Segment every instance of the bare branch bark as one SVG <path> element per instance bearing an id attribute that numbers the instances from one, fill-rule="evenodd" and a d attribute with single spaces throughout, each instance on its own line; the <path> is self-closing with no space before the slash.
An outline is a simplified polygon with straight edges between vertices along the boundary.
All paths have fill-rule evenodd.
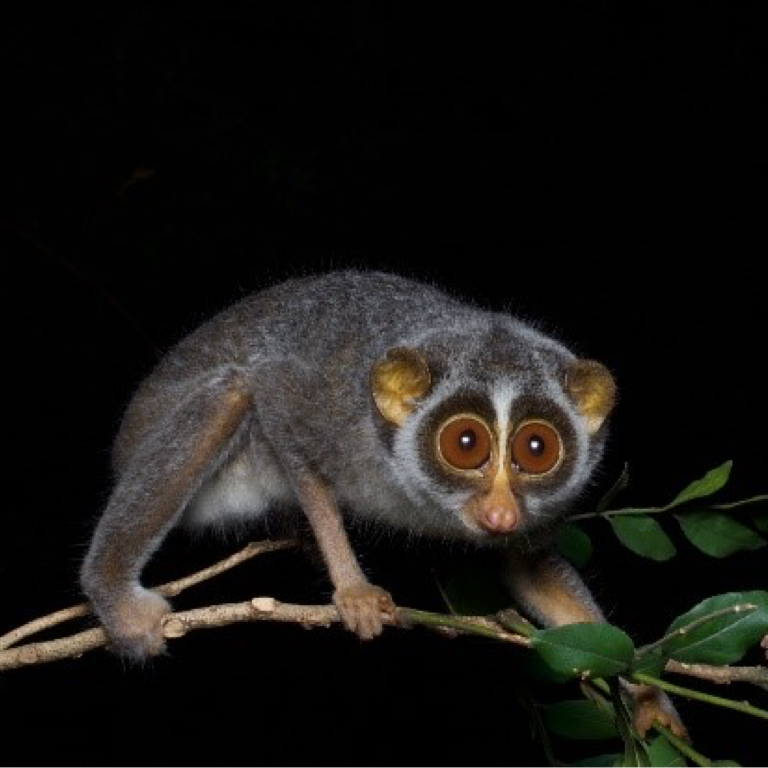
<path id="1" fill-rule="evenodd" d="M 165 637 L 170 640 L 182 637 L 191 631 L 214 628 L 242 622 L 268 621 L 298 624 L 304 628 L 327 627 L 340 622 L 338 611 L 333 605 L 304 605 L 283 603 L 271 597 L 257 597 L 244 602 L 216 605 L 168 614 L 163 621 Z M 101 627 L 86 630 L 55 640 L 17 645 L 23 639 L 64 622 L 91 614 L 88 605 L 84 603 L 39 618 L 15 629 L 0 638 L 0 671 L 47 663 L 67 658 L 77 658 L 88 652 L 108 644 L 108 637 Z M 509 631 L 494 621 L 485 617 L 453 616 L 398 607 L 395 619 L 385 619 L 385 623 L 403 628 L 421 625 L 447 635 L 472 634 L 526 647 L 530 644 L 525 637 Z M 218 575 L 258 555 L 294 546 L 294 540 L 251 542 L 240 551 L 213 565 L 195 573 L 160 586 L 157 590 L 167 596 L 174 596 L 186 589 Z"/>
<path id="2" fill-rule="evenodd" d="M 760 666 L 725 666 L 721 667 L 702 664 L 692 664 L 684 663 L 673 660 L 668 660 L 665 666 L 665 671 L 688 676 L 720 684 L 729 684 L 733 682 L 743 682 L 752 683 L 768 690 L 768 668 Z"/>
<path id="3" fill-rule="evenodd" d="M 89 615 L 91 611 L 87 603 L 82 603 L 55 612 L 36 619 L 16 628 L 0 638 L 0 651 L 7 649 L 28 637 L 65 622 Z"/>
<path id="4" fill-rule="evenodd" d="M 295 546 L 296 542 L 292 540 L 278 540 L 273 541 L 250 542 L 244 548 L 221 561 L 192 574 L 162 585 L 155 589 L 165 596 L 172 597 L 189 588 L 223 573 L 258 555 Z M 91 614 L 88 603 L 81 603 L 41 617 L 25 624 L 0 637 L 0 651 L 10 648 L 26 638 L 62 623 Z"/>
<path id="5" fill-rule="evenodd" d="M 279 602 L 271 597 L 259 597 L 239 603 L 222 604 L 168 614 L 163 623 L 165 637 L 170 640 L 180 638 L 192 631 L 220 627 L 243 622 L 267 621 L 297 624 L 305 628 L 328 627 L 340 622 L 338 611 L 333 605 L 304 605 Z M 94 628 L 60 639 L 29 644 L 0 651 L 0 672 L 26 666 L 46 663 L 67 658 L 78 658 L 87 652 L 106 645 L 108 640 L 103 628 Z M 474 634 L 526 647 L 530 644 L 526 638 L 506 631 L 492 621 L 482 617 L 456 617 L 404 608 L 398 608 L 395 620 L 385 619 L 385 623 L 403 628 L 420 625 L 441 631 L 447 629 L 457 633 Z"/>
<path id="6" fill-rule="evenodd" d="M 294 547 L 298 543 L 294 540 L 285 540 L 250 542 L 241 550 L 219 562 L 188 576 L 164 584 L 156 588 L 159 593 L 167 597 L 174 597 L 189 588 L 221 574 L 259 555 Z"/>
<path id="7" fill-rule="evenodd" d="M 164 635 L 169 640 L 180 638 L 192 631 L 255 621 L 267 621 L 298 624 L 304 628 L 329 627 L 341 621 L 334 605 L 302 605 L 281 602 L 272 597 L 257 597 L 244 602 L 214 605 L 170 614 L 164 618 Z M 25 624 L 0 637 L 0 671 L 51 662 L 67 658 L 78 658 L 85 653 L 107 645 L 109 639 L 102 627 L 89 629 L 54 640 L 17 645 L 22 640 L 64 622 L 89 615 L 90 607 L 84 603 L 46 615 Z M 530 647 L 530 641 L 520 631 L 528 633 L 531 625 L 496 621 L 487 617 L 457 616 L 429 612 L 408 608 L 398 608 L 394 619 L 383 617 L 386 624 L 402 628 L 420 625 L 446 636 L 469 634 L 486 637 L 524 647 Z M 227 571 L 258 555 L 295 546 L 294 540 L 273 541 L 251 542 L 239 551 L 219 562 L 192 574 L 159 586 L 157 590 L 166 596 L 174 596 L 191 587 Z M 720 667 L 701 664 L 687 664 L 669 659 L 665 667 L 667 672 L 689 676 L 720 684 L 735 682 L 752 683 L 768 690 L 768 670 L 764 667 Z"/>

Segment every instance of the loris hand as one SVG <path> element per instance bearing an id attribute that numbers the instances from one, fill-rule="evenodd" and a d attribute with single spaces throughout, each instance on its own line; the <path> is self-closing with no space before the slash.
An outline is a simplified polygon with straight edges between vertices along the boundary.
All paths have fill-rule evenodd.
<path id="1" fill-rule="evenodd" d="M 394 619 L 396 607 L 390 594 L 384 590 L 365 581 L 355 585 L 338 590 L 334 595 L 333 599 L 346 628 L 356 633 L 361 639 L 366 640 L 372 639 L 381 633 L 383 627 L 382 614 Z"/>

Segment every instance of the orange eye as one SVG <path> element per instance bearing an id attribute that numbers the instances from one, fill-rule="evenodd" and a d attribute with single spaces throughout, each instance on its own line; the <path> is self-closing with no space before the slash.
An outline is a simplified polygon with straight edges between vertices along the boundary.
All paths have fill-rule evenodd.
<path id="1" fill-rule="evenodd" d="M 444 460 L 451 466 L 460 470 L 474 470 L 479 468 L 487 462 L 491 454 L 491 436 L 487 427 L 482 421 L 471 417 L 459 417 L 450 421 L 443 426 L 439 434 L 438 443 L 440 452 Z"/>
<path id="2" fill-rule="evenodd" d="M 514 436 L 511 445 L 512 461 L 520 471 L 527 474 L 538 475 L 544 474 L 552 470 L 559 462 L 562 451 L 560 438 L 557 432 L 549 425 L 539 422 L 530 422 L 522 426 Z"/>

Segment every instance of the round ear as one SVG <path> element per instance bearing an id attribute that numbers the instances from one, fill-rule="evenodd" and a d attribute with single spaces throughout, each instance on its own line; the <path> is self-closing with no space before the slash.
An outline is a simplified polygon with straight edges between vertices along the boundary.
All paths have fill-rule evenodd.
<path id="1" fill-rule="evenodd" d="M 399 347 L 390 349 L 385 355 L 373 365 L 370 377 L 372 396 L 381 415 L 389 422 L 399 426 L 413 410 L 416 402 L 428 392 L 431 386 L 431 375 L 425 359 L 418 351 L 410 348 Z"/>
<path id="2" fill-rule="evenodd" d="M 598 431 L 615 405 L 617 397 L 617 389 L 614 379 L 606 367 L 597 361 L 589 360 L 579 360 L 569 366 L 566 372 L 565 388 L 567 392 L 585 421 L 588 432 L 591 436 Z"/>

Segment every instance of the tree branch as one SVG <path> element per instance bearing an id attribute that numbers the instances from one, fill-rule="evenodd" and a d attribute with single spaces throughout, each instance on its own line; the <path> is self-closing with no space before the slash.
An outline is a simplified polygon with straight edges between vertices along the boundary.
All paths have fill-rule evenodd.
<path id="1" fill-rule="evenodd" d="M 169 640 L 180 638 L 189 632 L 247 622 L 266 621 L 298 624 L 305 628 L 328 627 L 341 621 L 334 605 L 306 605 L 283 603 L 272 597 L 257 597 L 244 602 L 216 605 L 168 614 L 163 621 L 165 637 Z M 73 658 L 108 644 L 107 634 L 101 627 L 86 630 L 58 639 L 16 646 L 20 641 L 64 622 L 90 615 L 89 605 L 83 603 L 44 616 L 27 623 L 0 637 L 0 671 Z M 445 635 L 470 634 L 526 647 L 531 646 L 528 638 L 533 626 L 515 614 L 511 618 L 503 611 L 495 620 L 484 617 L 456 616 L 398 607 L 394 620 L 383 617 L 386 624 L 402 628 L 424 626 Z M 250 542 L 242 549 L 219 562 L 194 573 L 159 586 L 156 590 L 166 596 L 175 596 L 189 588 L 223 573 L 259 555 L 296 546 L 293 540 Z M 734 682 L 749 682 L 768 689 L 768 669 L 761 667 L 718 667 L 700 664 L 686 664 L 669 659 L 666 665 L 666 671 L 723 684 Z M 720 613 L 751 609 L 751 604 L 726 609 Z M 668 641 L 667 637 L 639 651 L 646 652 Z"/>
<path id="2" fill-rule="evenodd" d="M 157 591 L 164 596 L 173 597 L 187 589 L 227 571 L 258 555 L 293 547 L 297 543 L 292 540 L 278 540 L 273 541 L 250 542 L 244 548 L 221 561 L 187 576 L 156 587 Z M 41 617 L 25 624 L 0 637 L 0 651 L 7 649 L 26 638 L 67 621 L 86 616 L 91 613 L 90 606 L 85 602 Z"/>
<path id="3" fill-rule="evenodd" d="M 163 620 L 164 636 L 170 640 L 177 639 L 192 631 L 219 627 L 237 623 L 267 621 L 300 624 L 303 628 L 328 627 L 341 621 L 334 605 L 306 605 L 283 603 L 272 597 L 257 597 L 243 602 L 216 605 L 168 614 Z M 77 658 L 92 650 L 107 645 L 108 638 L 103 628 L 93 628 L 58 639 L 16 646 L 20 640 L 69 620 L 88 615 L 90 610 L 87 604 L 80 604 L 42 617 L 17 628 L 0 638 L 0 671 L 56 661 L 67 658 Z M 384 617 L 385 623 L 402 628 L 420 625 L 449 635 L 471 634 L 526 647 L 530 645 L 529 639 L 506 629 L 494 621 L 484 617 L 454 616 L 398 607 L 394 620 Z M 286 541 L 249 543 L 245 548 L 216 564 L 190 575 L 160 586 L 157 590 L 168 596 L 173 596 L 194 585 L 218 575 L 257 555 L 293 546 L 296 542 Z"/>
<path id="4" fill-rule="evenodd" d="M 692 664 L 679 662 L 675 660 L 669 660 L 664 667 L 667 672 L 684 675 L 720 684 L 729 684 L 733 682 L 743 682 L 752 683 L 768 690 L 768 668 L 760 666 L 725 666 L 721 667 L 702 664 Z"/>
<path id="5" fill-rule="evenodd" d="M 192 631 L 220 627 L 243 622 L 266 621 L 298 624 L 305 628 L 329 627 L 341 620 L 334 605 L 306 605 L 283 603 L 271 597 L 259 597 L 239 603 L 221 604 L 168 614 L 163 620 L 164 634 L 168 640 L 180 638 Z M 103 628 L 95 628 L 56 640 L 33 643 L 0 651 L 0 672 L 30 665 L 47 663 L 66 658 L 77 658 L 90 651 L 107 644 L 108 638 Z M 492 621 L 482 617 L 458 617 L 398 607 L 394 620 L 383 617 L 386 624 L 406 628 L 419 625 L 438 630 L 450 629 L 455 633 L 478 635 L 525 647 L 530 644 L 526 638 L 506 631 Z"/>
<path id="6" fill-rule="evenodd" d="M 716 706 L 731 709 L 763 719 L 768 720 L 768 711 L 756 707 L 745 701 L 735 701 L 692 689 L 686 688 L 639 672 L 631 675 L 632 681 L 654 686 L 668 692 L 682 696 L 686 698 L 701 701 Z"/>
<path id="7" fill-rule="evenodd" d="M 9 632 L 0 638 L 0 651 L 7 649 L 28 637 L 67 621 L 86 616 L 90 614 L 90 607 L 85 603 L 62 609 L 29 622 Z"/>

